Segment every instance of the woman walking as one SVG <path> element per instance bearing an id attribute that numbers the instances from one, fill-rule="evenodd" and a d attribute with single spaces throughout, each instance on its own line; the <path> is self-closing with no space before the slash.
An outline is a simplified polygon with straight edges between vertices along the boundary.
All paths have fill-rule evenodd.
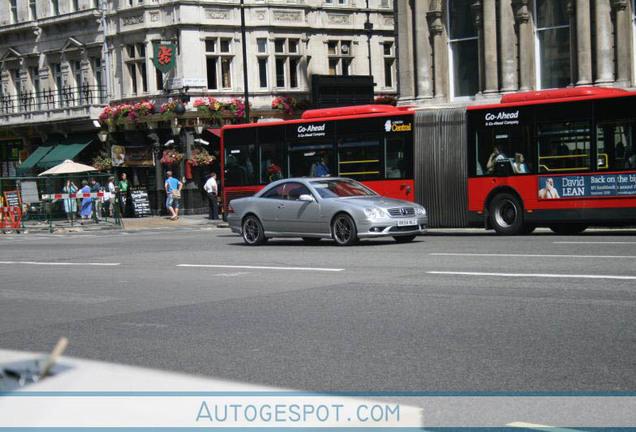
<path id="1" fill-rule="evenodd" d="M 81 204 L 80 214 L 82 221 L 87 220 L 90 218 L 92 210 L 92 199 L 89 197 L 87 198 L 83 197 Z M 82 189 L 79 191 L 84 194 L 91 194 L 91 189 L 88 185 L 88 181 L 83 179 L 82 184 Z"/>
<path id="2" fill-rule="evenodd" d="M 77 200 L 74 198 L 64 198 L 64 208 L 67 218 L 69 222 L 76 220 L 77 206 Z M 75 194 L 78 189 L 71 180 L 67 180 L 65 187 L 63 188 L 63 192 L 67 194 Z"/>

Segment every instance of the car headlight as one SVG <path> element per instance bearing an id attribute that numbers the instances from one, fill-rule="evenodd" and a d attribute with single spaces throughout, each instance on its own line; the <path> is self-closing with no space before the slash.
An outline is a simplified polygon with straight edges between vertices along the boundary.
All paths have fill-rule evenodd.
<path id="1" fill-rule="evenodd" d="M 417 215 L 421 215 L 425 216 L 426 214 L 426 209 L 423 207 L 417 207 L 416 206 L 415 211 Z"/>
<path id="2" fill-rule="evenodd" d="M 372 220 L 385 217 L 385 214 L 383 210 L 379 208 L 375 208 L 371 207 L 372 208 L 365 208 L 364 211 L 367 218 Z"/>

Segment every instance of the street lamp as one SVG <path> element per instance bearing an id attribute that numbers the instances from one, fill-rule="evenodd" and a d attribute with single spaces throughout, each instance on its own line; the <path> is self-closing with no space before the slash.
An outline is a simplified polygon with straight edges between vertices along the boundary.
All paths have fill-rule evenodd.
<path id="1" fill-rule="evenodd" d="M 240 0 L 240 5 L 241 23 L 242 43 L 243 68 L 244 80 L 244 91 L 245 113 L 245 118 L 247 123 L 251 122 L 250 121 L 250 109 L 249 96 L 248 79 L 247 56 L 246 26 L 245 21 L 245 9 L 244 0 Z"/>
<path id="2" fill-rule="evenodd" d="M 179 136 L 181 131 L 181 127 L 178 123 L 178 120 L 175 118 L 172 123 L 171 129 L 172 131 L 173 136 Z"/>
<path id="3" fill-rule="evenodd" d="M 106 130 L 100 130 L 97 134 L 100 141 L 100 142 L 105 143 L 108 139 L 109 134 L 108 133 Z"/>
<path id="4" fill-rule="evenodd" d="M 203 131 L 204 125 L 201 123 L 199 118 L 197 118 L 197 122 L 194 127 L 196 134 L 200 136 L 201 135 Z"/>

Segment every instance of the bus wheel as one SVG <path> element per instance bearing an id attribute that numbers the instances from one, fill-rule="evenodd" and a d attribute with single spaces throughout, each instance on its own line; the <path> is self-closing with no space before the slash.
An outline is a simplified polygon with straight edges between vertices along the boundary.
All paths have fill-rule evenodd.
<path id="1" fill-rule="evenodd" d="M 242 235 L 245 243 L 251 246 L 258 246 L 264 244 L 267 240 L 264 234 L 264 231 L 261 223 L 257 217 L 250 215 L 243 221 L 242 230 Z"/>
<path id="2" fill-rule="evenodd" d="M 355 245 L 358 241 L 356 225 L 352 218 L 346 214 L 340 214 L 332 221 L 332 236 L 338 246 L 350 246 Z"/>
<path id="3" fill-rule="evenodd" d="M 522 208 L 517 197 L 507 193 L 503 193 L 496 196 L 492 201 L 489 208 L 489 216 L 490 224 L 498 234 L 505 235 L 514 235 L 521 234 L 524 228 Z"/>
<path id="4" fill-rule="evenodd" d="M 554 233 L 561 235 L 574 235 L 579 234 L 586 230 L 588 226 L 584 224 L 563 224 L 559 225 L 553 225 L 549 227 Z"/>

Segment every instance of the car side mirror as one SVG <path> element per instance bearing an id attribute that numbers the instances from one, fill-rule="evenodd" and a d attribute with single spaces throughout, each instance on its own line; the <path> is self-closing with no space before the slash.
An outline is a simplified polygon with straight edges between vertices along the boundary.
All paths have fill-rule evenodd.
<path id="1" fill-rule="evenodd" d="M 313 202 L 317 201 L 315 199 L 312 195 L 308 194 L 303 194 L 299 196 L 299 201 L 308 202 Z"/>

